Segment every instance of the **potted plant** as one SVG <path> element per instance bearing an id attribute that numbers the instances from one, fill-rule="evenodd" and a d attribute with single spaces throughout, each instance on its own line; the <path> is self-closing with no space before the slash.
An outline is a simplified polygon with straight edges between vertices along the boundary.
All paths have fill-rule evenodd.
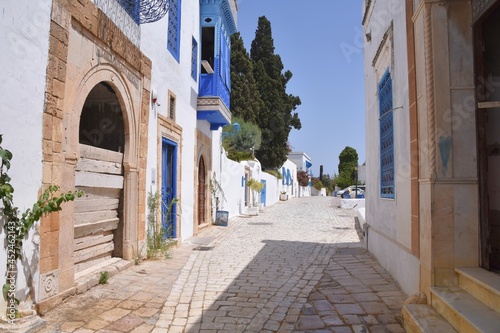
<path id="1" fill-rule="evenodd" d="M 281 191 L 280 194 L 280 201 L 284 201 L 288 200 L 288 195 L 286 191 Z"/>
<path id="2" fill-rule="evenodd" d="M 256 197 L 257 193 L 259 193 L 264 189 L 265 185 L 261 182 L 253 178 L 249 179 L 246 185 L 252 190 L 252 197 L 251 208 L 253 208 L 254 209 L 249 209 L 249 214 L 253 215 L 257 215 L 259 210 L 257 203 L 257 199 Z"/>

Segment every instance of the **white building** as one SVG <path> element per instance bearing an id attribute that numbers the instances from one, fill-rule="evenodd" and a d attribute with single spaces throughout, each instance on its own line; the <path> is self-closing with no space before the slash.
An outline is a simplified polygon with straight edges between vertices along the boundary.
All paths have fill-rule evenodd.
<path id="1" fill-rule="evenodd" d="M 0 132 L 3 136 L 2 147 L 13 152 L 12 166 L 9 171 L 15 191 L 14 202 L 22 211 L 31 207 L 42 191 L 50 185 L 59 185 L 63 192 L 83 189 L 86 197 L 64 204 L 61 212 L 44 217 L 34 228 L 25 242 L 23 260 L 16 286 L 16 297 L 29 307 L 35 303 L 40 313 L 56 304 L 76 288 L 81 292 L 93 285 L 93 269 L 113 266 L 115 272 L 126 266 L 144 249 L 147 229 L 147 193 L 161 192 L 164 202 L 179 199 L 168 222 L 170 236 L 184 240 L 211 223 L 210 181 L 214 172 L 220 172 L 220 127 L 230 123 L 230 35 L 236 31 L 237 6 L 235 0 L 168 1 L 169 8 L 158 7 L 148 11 L 132 2 L 112 0 L 39 1 L 35 4 L 23 0 L 2 4 L 2 69 L 5 74 L 1 82 Z M 0 275 L 4 276 L 7 256 L 0 256 Z M 1 299 L 0 314 L 6 305 Z M 6 248 L 2 237 L 0 247 Z M 155 4 L 147 1 L 140 5 Z"/>

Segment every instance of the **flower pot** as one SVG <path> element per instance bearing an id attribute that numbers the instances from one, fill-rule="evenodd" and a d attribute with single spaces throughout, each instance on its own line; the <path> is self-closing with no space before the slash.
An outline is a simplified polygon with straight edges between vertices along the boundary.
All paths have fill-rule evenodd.
<path id="1" fill-rule="evenodd" d="M 286 194 L 281 193 L 283 194 L 280 194 L 280 199 L 281 201 L 285 201 L 288 200 L 288 194 L 284 193 Z"/>

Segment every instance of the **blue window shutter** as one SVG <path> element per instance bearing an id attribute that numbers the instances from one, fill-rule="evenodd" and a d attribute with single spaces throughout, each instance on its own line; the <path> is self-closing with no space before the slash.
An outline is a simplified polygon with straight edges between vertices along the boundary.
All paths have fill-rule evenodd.
<path id="1" fill-rule="evenodd" d="M 287 185 L 291 185 L 292 183 L 291 175 L 290 173 L 290 169 L 287 169 L 287 178 L 286 176 L 287 180 Z"/>
<path id="2" fill-rule="evenodd" d="M 192 49 L 191 76 L 196 82 L 198 73 L 197 68 L 198 70 L 198 44 L 194 37 L 192 39 Z"/>
<path id="3" fill-rule="evenodd" d="M 392 78 L 388 69 L 380 81 L 378 88 L 380 119 L 380 164 L 381 198 L 395 198 L 395 177 L 394 154 L 394 135 L 393 112 L 393 101 Z"/>
<path id="4" fill-rule="evenodd" d="M 285 185 L 286 178 L 287 176 L 286 172 L 286 168 L 284 167 L 282 167 L 282 185 Z"/>
<path id="5" fill-rule="evenodd" d="M 223 26 L 222 25 L 220 32 L 220 75 L 221 79 L 224 83 L 229 90 L 230 88 L 230 56 L 229 43 Z"/>
<path id="6" fill-rule="evenodd" d="M 168 13 L 168 31 L 167 48 L 176 60 L 179 62 L 180 37 L 181 13 L 181 0 L 170 0 L 170 5 Z"/>

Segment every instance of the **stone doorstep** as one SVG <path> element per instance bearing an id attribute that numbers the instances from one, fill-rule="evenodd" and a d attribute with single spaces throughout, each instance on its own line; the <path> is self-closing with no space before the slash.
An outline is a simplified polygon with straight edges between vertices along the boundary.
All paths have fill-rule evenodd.
<path id="1" fill-rule="evenodd" d="M 500 275 L 494 273 L 478 267 L 473 268 L 456 268 L 455 271 L 458 275 L 459 286 L 473 296 L 488 306 L 500 312 Z"/>
<path id="2" fill-rule="evenodd" d="M 67 298 L 84 292 L 99 284 L 100 272 L 103 271 L 107 271 L 110 278 L 123 271 L 133 266 L 133 262 L 118 258 L 112 258 L 80 272 L 75 275 L 75 282 L 74 287 L 59 293 L 56 295 L 43 300 L 36 304 L 36 310 L 38 314 L 44 314 L 63 302 Z"/>
<path id="3" fill-rule="evenodd" d="M 431 333 L 435 332 L 444 333 L 456 333 L 456 330 L 434 309 L 431 306 L 423 304 L 405 304 L 402 309 L 404 329 L 409 333 Z"/>
<path id="4" fill-rule="evenodd" d="M 455 329 L 461 332 L 498 332 L 500 325 L 500 313 L 489 307 L 471 295 L 461 288 L 457 287 L 431 287 L 431 304 Z"/>

